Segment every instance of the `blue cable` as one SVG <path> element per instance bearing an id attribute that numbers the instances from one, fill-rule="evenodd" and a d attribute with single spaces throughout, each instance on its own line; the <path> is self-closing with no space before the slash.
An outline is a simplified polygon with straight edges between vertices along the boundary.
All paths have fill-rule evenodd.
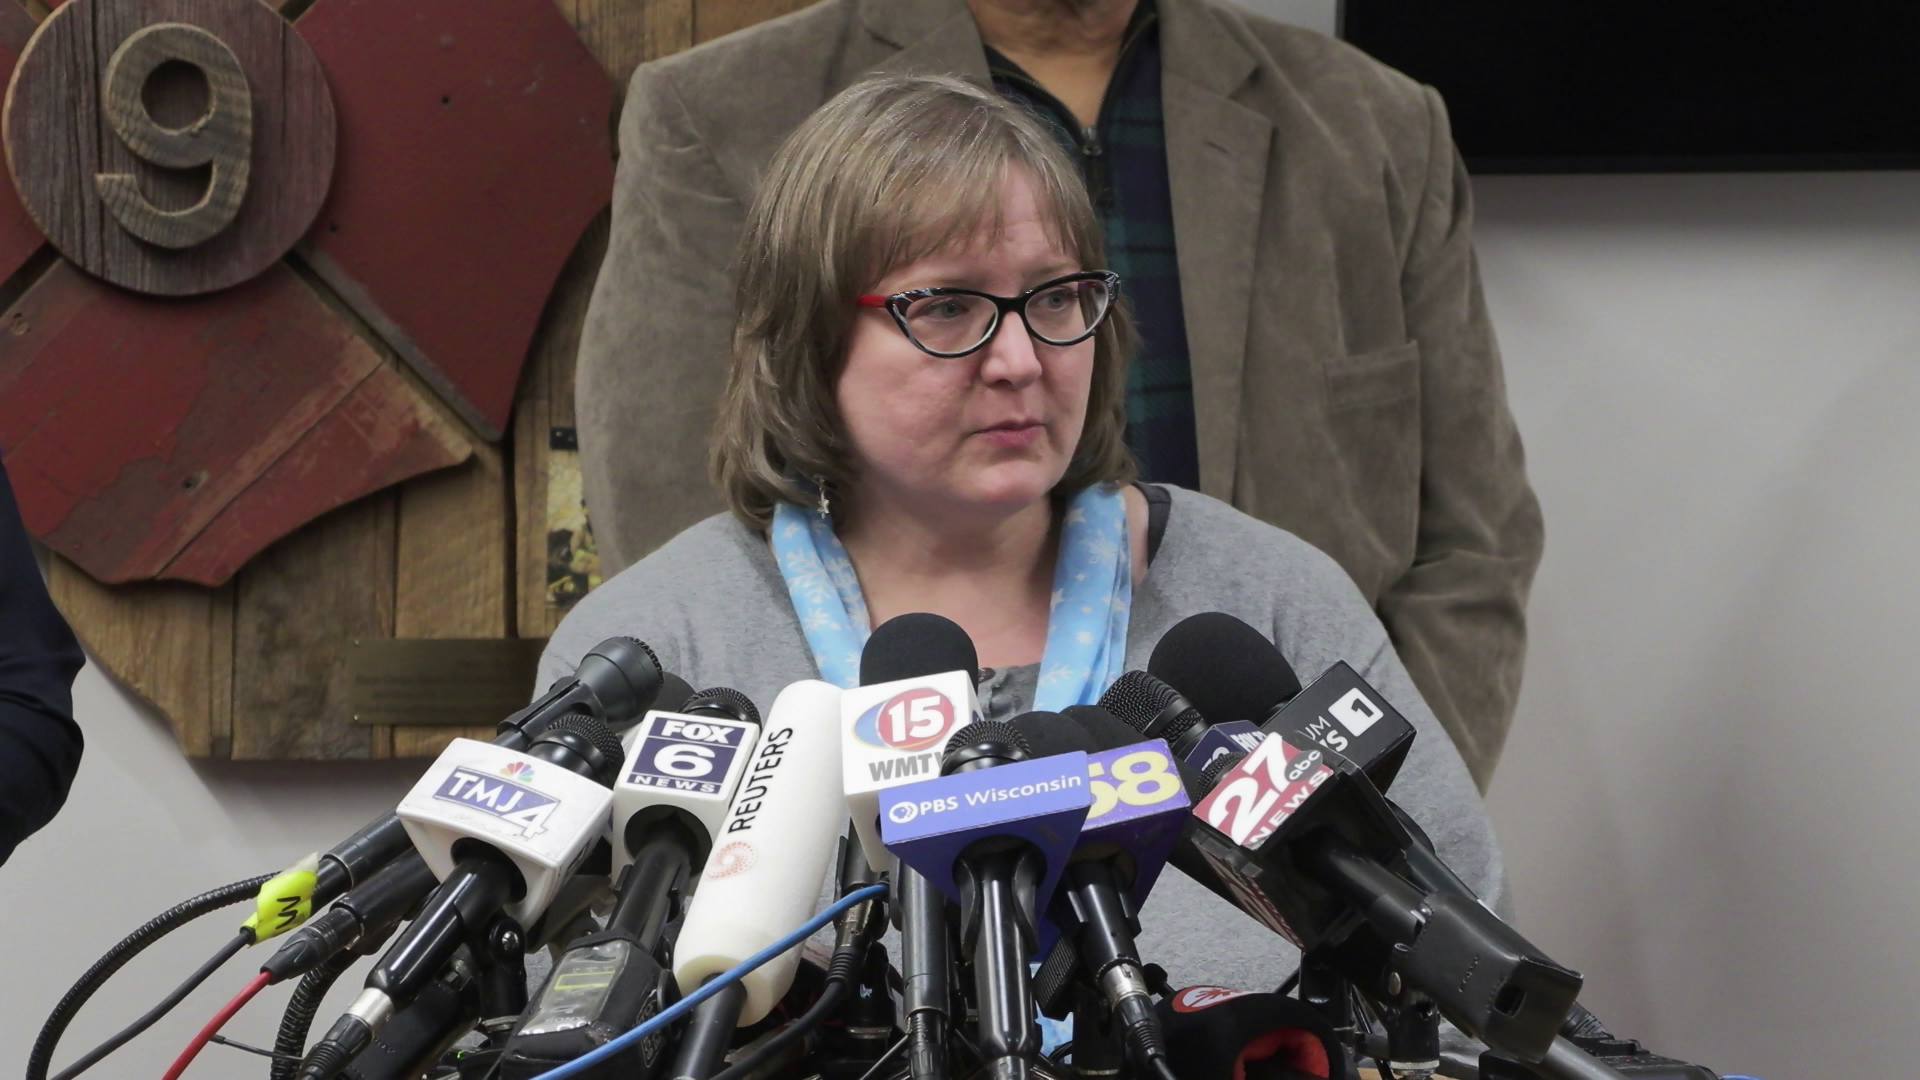
<path id="1" fill-rule="evenodd" d="M 615 1055 L 678 1019 L 700 1003 L 801 943 L 832 921 L 840 913 L 870 898 L 875 898 L 887 893 L 888 885 L 881 883 L 857 890 L 824 909 L 807 923 L 784 938 L 706 983 L 671 1006 L 612 1041 L 582 1056 L 539 1075 L 535 1080 L 563 1080 Z"/>

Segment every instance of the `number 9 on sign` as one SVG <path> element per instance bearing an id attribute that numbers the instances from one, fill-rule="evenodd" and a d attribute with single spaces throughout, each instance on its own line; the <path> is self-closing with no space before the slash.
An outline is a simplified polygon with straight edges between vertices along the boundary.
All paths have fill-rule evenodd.
<path id="1" fill-rule="evenodd" d="M 1091 822 L 1114 810 L 1117 806 L 1146 807 L 1169 800 L 1182 790 L 1180 780 L 1166 754 L 1155 749 L 1143 749 L 1120 757 L 1112 763 L 1110 780 L 1102 777 L 1109 772 L 1100 762 L 1090 764 L 1090 788 L 1094 800 L 1086 820 Z"/>
<path id="2" fill-rule="evenodd" d="M 162 211 L 147 200 L 133 174 L 101 173 L 94 178 L 102 200 L 121 225 L 143 241 L 178 250 L 203 243 L 229 226 L 237 216 L 248 185 L 252 151 L 253 121 L 249 83 L 239 60 L 225 43 L 201 27 L 178 23 L 164 23 L 145 27 L 129 36 L 112 55 L 105 72 L 104 113 L 112 128 L 135 156 L 160 167 L 176 169 L 210 166 L 206 191 L 196 204 L 179 211 Z M 165 127 L 154 119 L 143 100 L 142 89 L 160 65 L 185 61 L 203 74 L 211 96 L 207 112 L 180 129 Z"/>

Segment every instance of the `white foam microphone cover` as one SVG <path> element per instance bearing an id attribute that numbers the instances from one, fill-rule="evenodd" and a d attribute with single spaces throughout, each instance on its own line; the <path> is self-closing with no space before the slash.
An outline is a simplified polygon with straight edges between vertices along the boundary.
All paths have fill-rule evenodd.
<path id="1" fill-rule="evenodd" d="M 817 680 L 804 680 L 787 686 L 774 702 L 738 793 L 720 829 L 674 949 L 674 973 L 683 994 L 778 941 L 812 918 L 823 878 L 829 872 L 845 814 L 840 762 L 840 688 Z M 799 962 L 798 946 L 746 976 L 747 1002 L 738 1021 L 743 1027 L 763 1019 L 790 987 Z"/>

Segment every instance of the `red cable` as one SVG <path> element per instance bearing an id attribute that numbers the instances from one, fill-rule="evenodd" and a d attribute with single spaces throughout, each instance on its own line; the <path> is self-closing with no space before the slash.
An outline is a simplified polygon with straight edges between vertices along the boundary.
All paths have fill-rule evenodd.
<path id="1" fill-rule="evenodd" d="M 193 1039 L 164 1075 L 163 1080 L 177 1080 L 199 1053 L 230 1019 L 268 984 L 271 977 L 268 972 L 262 971 L 237 995 L 223 1007 Z"/>

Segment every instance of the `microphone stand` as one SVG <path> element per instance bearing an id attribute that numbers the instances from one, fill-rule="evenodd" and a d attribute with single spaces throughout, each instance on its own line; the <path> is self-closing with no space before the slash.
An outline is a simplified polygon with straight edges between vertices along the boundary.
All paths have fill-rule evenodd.
<path id="1" fill-rule="evenodd" d="M 1109 1023 L 1110 1009 L 1104 995 L 1089 983 L 1077 982 L 1074 987 L 1072 1057 L 1072 1069 L 1085 1080 L 1117 1080 L 1122 1074 L 1125 1062 L 1124 1050 L 1120 1042 L 1113 1038 Z"/>
<path id="2" fill-rule="evenodd" d="M 912 1080 L 945 1080 L 947 1069 L 947 1038 L 951 993 L 948 980 L 952 962 L 948 947 L 947 904 L 945 896 L 918 872 L 900 863 L 894 873 L 895 906 L 901 921 L 902 956 L 901 963 L 903 1009 L 908 1025 L 908 1069 Z"/>
<path id="3" fill-rule="evenodd" d="M 1037 933 L 1031 901 L 1046 867 L 1040 853 L 1027 845 L 1007 846 L 990 841 L 963 852 L 955 867 L 962 896 L 962 943 L 971 952 L 979 1011 L 978 1037 L 988 1076 L 996 1080 L 1027 1080 L 1041 1046 L 1026 959 Z"/>
<path id="4" fill-rule="evenodd" d="M 1299 972 L 1299 998 L 1326 1018 L 1337 1038 L 1350 1050 L 1346 1057 L 1346 1080 L 1357 1080 L 1356 1051 L 1361 1049 L 1358 1026 L 1353 1001 L 1351 984 L 1325 962 L 1310 955 L 1303 955 Z"/>

